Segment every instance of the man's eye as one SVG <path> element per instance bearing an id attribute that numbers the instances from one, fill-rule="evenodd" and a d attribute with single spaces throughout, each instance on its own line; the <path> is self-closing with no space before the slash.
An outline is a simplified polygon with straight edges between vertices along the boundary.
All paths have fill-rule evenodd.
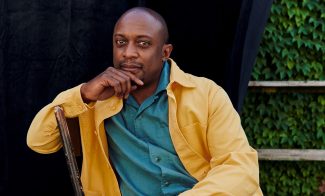
<path id="1" fill-rule="evenodd" d="M 126 44 L 126 41 L 122 40 L 116 40 L 116 44 L 118 45 L 122 45 Z"/>
<path id="2" fill-rule="evenodd" d="M 149 41 L 139 41 L 138 44 L 140 47 L 147 47 L 151 45 Z"/>

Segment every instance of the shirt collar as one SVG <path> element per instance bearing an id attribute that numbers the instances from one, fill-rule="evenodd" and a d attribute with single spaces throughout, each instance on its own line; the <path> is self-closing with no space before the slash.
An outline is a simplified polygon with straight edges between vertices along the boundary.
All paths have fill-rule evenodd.
<path id="1" fill-rule="evenodd" d="M 170 70 L 170 66 L 168 62 L 166 60 L 163 65 L 163 68 L 161 73 L 159 82 L 156 90 L 154 94 L 155 95 L 156 95 L 165 90 L 166 90 L 166 88 L 169 83 Z"/>

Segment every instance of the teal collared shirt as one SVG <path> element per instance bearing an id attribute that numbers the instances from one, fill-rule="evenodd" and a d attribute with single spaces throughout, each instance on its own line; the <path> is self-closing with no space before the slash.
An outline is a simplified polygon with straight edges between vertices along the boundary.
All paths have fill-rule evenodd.
<path id="1" fill-rule="evenodd" d="M 166 89 L 169 82 L 170 66 L 166 61 L 163 68 L 158 86 L 155 93 L 149 97 L 139 106 L 131 94 L 125 102 L 121 112 L 110 118 L 105 120 L 105 127 L 108 138 L 109 151 L 110 159 L 116 171 L 122 195 L 176 195 L 193 187 L 197 181 L 185 170 L 174 149 L 169 132 L 168 119 L 168 99 Z"/>

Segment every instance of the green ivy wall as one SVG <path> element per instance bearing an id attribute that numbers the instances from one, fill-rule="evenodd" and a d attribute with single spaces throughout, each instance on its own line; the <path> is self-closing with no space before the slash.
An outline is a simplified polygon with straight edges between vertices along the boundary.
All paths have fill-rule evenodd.
<path id="1" fill-rule="evenodd" d="M 250 80 L 265 80 L 269 81 L 280 80 L 325 80 L 325 45 L 324 41 L 325 35 L 325 0 L 274 0 L 271 10 L 270 16 L 261 44 L 252 75 Z M 280 91 L 270 92 L 249 90 L 246 97 L 242 114 L 242 122 L 251 145 L 255 148 L 278 148 L 301 149 L 325 149 L 325 94 L 321 92 L 312 93 L 308 92 L 286 92 Z M 286 162 L 282 161 L 260 161 L 260 181 L 264 195 L 325 195 L 318 190 L 325 178 L 325 162 L 299 161 Z"/>

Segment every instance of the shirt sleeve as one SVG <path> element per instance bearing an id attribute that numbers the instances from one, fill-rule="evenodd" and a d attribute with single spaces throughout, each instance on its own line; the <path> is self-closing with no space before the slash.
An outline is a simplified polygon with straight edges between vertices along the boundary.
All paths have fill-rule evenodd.
<path id="1" fill-rule="evenodd" d="M 27 145 L 33 150 L 39 153 L 46 154 L 52 153 L 58 151 L 62 146 L 60 135 L 57 123 L 55 118 L 54 111 L 54 107 L 60 105 L 63 109 L 66 117 L 70 118 L 75 117 L 87 110 L 89 107 L 83 101 L 81 97 L 80 90 L 81 85 L 68 90 L 61 93 L 49 104 L 43 108 L 37 113 L 32 122 L 29 128 L 27 135 Z"/>
<path id="2" fill-rule="evenodd" d="M 238 114 L 233 107 L 229 98 L 225 91 L 221 88 L 212 89 L 209 96 L 211 97 L 208 122 L 207 137 L 209 151 L 211 155 L 210 166 L 211 167 L 206 176 L 195 185 L 192 189 L 185 192 L 179 195 L 185 196 L 190 195 L 239 195 L 243 196 L 250 195 L 263 195 L 259 186 L 259 170 L 257 153 L 249 144 L 244 131 L 241 125 L 240 118 Z"/>

